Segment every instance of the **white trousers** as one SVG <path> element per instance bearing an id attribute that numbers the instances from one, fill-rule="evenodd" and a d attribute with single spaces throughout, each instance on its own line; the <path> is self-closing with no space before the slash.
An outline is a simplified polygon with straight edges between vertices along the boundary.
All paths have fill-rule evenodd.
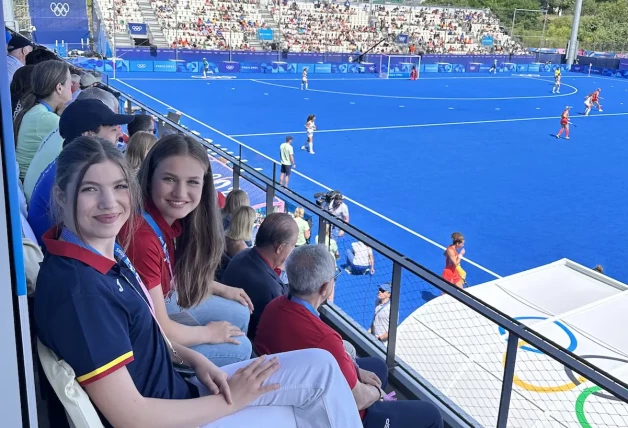
<path id="1" fill-rule="evenodd" d="M 281 367 L 265 383 L 280 383 L 279 389 L 263 395 L 240 411 L 203 426 L 203 428 L 266 428 L 361 428 L 362 425 L 354 398 L 346 380 L 333 356 L 329 352 L 319 349 L 309 349 L 277 354 Z M 249 360 L 221 367 L 230 377 L 239 369 L 249 364 L 253 361 Z M 194 382 L 199 388 L 201 395 L 207 395 L 209 391 L 194 378 Z"/>

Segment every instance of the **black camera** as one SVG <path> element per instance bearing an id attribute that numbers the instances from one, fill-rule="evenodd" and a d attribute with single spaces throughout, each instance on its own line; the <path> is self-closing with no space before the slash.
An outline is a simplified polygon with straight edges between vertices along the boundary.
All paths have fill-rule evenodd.
<path id="1" fill-rule="evenodd" d="M 328 192 L 321 192 L 314 194 L 315 201 L 317 206 L 325 208 L 329 207 L 334 200 L 344 198 L 341 192 L 336 190 L 332 190 Z"/>

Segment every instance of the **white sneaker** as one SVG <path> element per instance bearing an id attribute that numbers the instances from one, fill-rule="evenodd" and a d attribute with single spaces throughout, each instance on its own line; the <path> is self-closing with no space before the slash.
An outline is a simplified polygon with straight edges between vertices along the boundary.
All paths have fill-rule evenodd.
<path id="1" fill-rule="evenodd" d="M 603 110 L 601 109 L 597 110 L 600 112 L 603 112 Z"/>
<path id="2" fill-rule="evenodd" d="M 312 152 L 308 152 L 313 155 L 314 154 L 316 153 L 314 151 L 310 151 Z"/>
<path id="3" fill-rule="evenodd" d="M 567 136 L 566 135 L 565 139 L 568 140 L 571 138 Z"/>
<path id="4" fill-rule="evenodd" d="M 560 135 L 556 135 L 556 138 L 559 139 L 560 139 Z"/>
<path id="5" fill-rule="evenodd" d="M 301 149 L 302 150 L 308 151 L 307 150 L 306 146 L 302 146 Z"/>

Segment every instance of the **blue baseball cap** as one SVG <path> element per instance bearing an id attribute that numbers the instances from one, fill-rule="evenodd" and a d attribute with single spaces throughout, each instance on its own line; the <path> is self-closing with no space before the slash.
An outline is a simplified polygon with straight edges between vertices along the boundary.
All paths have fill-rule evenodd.
<path id="1" fill-rule="evenodd" d="M 94 130 L 103 125 L 121 125 L 130 123 L 136 117 L 132 115 L 116 114 L 100 100 L 94 99 L 84 99 L 72 102 L 63 112 L 59 121 L 59 129 L 61 137 L 68 143 L 80 136 L 85 132 Z"/>
<path id="2" fill-rule="evenodd" d="M 380 284 L 379 287 L 378 291 L 380 290 L 391 293 L 391 287 L 390 283 L 382 283 L 384 284 Z"/>

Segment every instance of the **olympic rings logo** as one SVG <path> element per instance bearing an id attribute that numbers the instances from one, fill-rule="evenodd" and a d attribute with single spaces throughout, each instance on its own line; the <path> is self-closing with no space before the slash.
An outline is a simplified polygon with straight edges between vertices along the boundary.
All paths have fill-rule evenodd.
<path id="1" fill-rule="evenodd" d="M 228 70 L 232 70 L 236 67 L 232 65 L 231 65 L 227 65 L 226 68 Z"/>
<path id="2" fill-rule="evenodd" d="M 68 3 L 59 3 L 51 2 L 50 5 L 50 9 L 56 17 L 64 17 L 69 13 L 70 9 L 70 7 Z"/>
<path id="3" fill-rule="evenodd" d="M 513 376 L 513 383 L 520 388 L 530 392 L 545 393 L 554 393 L 570 391 L 588 381 L 582 376 L 577 376 L 569 367 L 564 367 L 565 373 L 570 382 L 555 386 L 535 385 L 522 380 L 518 377 L 516 373 Z M 576 400 L 575 409 L 577 419 L 582 428 L 595 428 L 588 420 L 585 413 L 585 402 L 590 396 L 594 396 L 611 401 L 622 403 L 624 402 L 613 395 L 602 393 L 602 388 L 598 386 L 593 386 L 582 390 Z M 561 329 L 567 336 L 569 340 L 568 351 L 572 352 L 577 348 L 578 344 L 576 337 L 569 329 L 569 328 L 559 321 L 552 322 Z M 602 359 L 620 362 L 628 364 L 628 359 L 616 357 L 599 355 L 580 355 L 580 358 L 589 359 Z M 527 345 L 525 341 L 519 341 L 518 347 L 529 352 L 539 354 L 544 354 L 537 349 Z M 548 319 L 545 317 L 531 316 L 529 317 L 514 317 L 518 320 L 532 319 L 541 320 Z M 505 328 L 499 327 L 499 334 L 503 337 L 506 333 Z M 506 354 L 504 354 L 501 365 L 505 366 Z"/>
<path id="4" fill-rule="evenodd" d="M 144 28 L 141 26 L 135 25 L 130 28 L 134 31 L 140 31 Z"/>
<path id="5" fill-rule="evenodd" d="M 142 69 L 146 68 L 147 65 L 144 63 L 139 63 L 141 64 L 136 64 L 136 66 L 138 69 Z"/>

